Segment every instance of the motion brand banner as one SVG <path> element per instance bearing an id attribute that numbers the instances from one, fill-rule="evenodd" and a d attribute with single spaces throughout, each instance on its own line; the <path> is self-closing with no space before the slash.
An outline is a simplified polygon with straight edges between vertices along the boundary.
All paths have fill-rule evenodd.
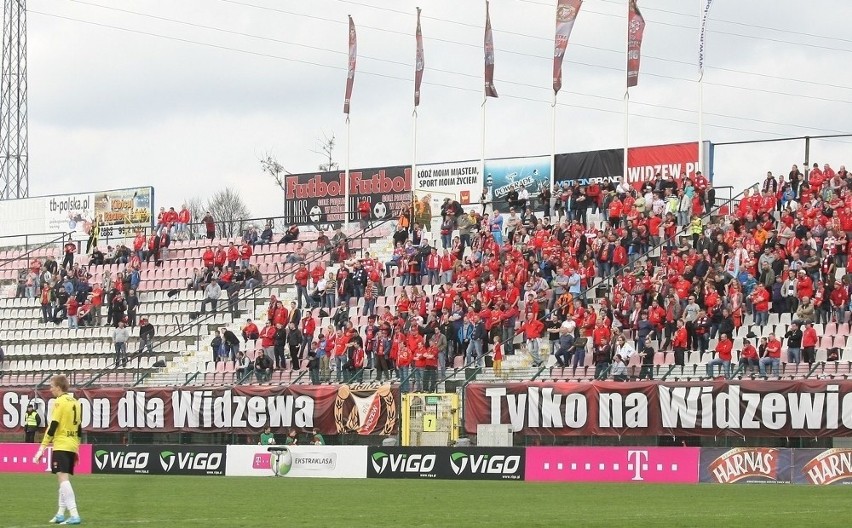
<path id="1" fill-rule="evenodd" d="M 475 435 L 478 424 L 509 424 L 515 432 L 531 435 L 589 436 L 593 435 L 642 436 L 674 435 L 683 436 L 818 437 L 850 436 L 852 432 L 852 381 L 744 381 L 739 383 L 705 382 L 643 383 L 636 382 L 550 383 L 471 384 L 466 387 L 465 408 L 465 431 Z"/>
<path id="2" fill-rule="evenodd" d="M 141 390 L 111 389 L 89 389 L 74 391 L 74 396 L 81 401 L 83 411 L 82 426 L 85 431 L 194 432 L 217 432 L 223 429 L 236 433 L 258 433 L 266 427 L 311 429 L 315 427 L 324 434 L 390 435 L 398 431 L 399 391 L 388 385 L 330 385 L 308 386 L 293 385 L 286 387 L 243 387 L 187 390 L 158 388 Z M 21 388 L 1 392 L 0 432 L 22 432 L 24 414 L 32 392 Z M 43 424 L 51 412 L 54 401 L 47 391 L 42 391 L 35 402 Z"/>

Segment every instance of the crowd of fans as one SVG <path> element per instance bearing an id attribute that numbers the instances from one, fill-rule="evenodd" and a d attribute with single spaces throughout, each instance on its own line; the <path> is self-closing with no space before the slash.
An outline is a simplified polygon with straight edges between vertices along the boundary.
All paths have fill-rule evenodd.
<path id="1" fill-rule="evenodd" d="M 852 180 L 844 168 L 814 167 L 806 177 L 794 166 L 787 177 L 769 174 L 736 203 L 706 217 L 715 203 L 715 189 L 699 172 L 692 178 L 658 178 L 639 189 L 623 184 L 587 185 L 565 182 L 535 199 L 513 192 L 505 202 L 465 208 L 450 199 L 442 206 L 439 232 L 433 234 L 427 204 L 403 211 L 393 238 L 395 248 L 388 262 L 379 262 L 370 256 L 343 261 L 335 274 L 328 274 L 321 264 L 296 271 L 298 321 L 274 318 L 283 307 L 271 309 L 265 328 L 259 331 L 265 372 L 284 366 L 285 350 L 299 343 L 290 368 L 307 358 L 312 380 L 345 380 L 374 368 L 376 380 L 397 376 L 408 391 L 410 376 L 416 390 L 433 390 L 457 355 L 468 365 L 493 364 L 499 377 L 504 354 L 528 353 L 534 366 L 542 365 L 541 342 L 547 340 L 559 366 L 576 369 L 584 364 L 588 348 L 597 379 L 651 379 L 665 352 L 673 352 L 673 364 L 685 365 L 688 353 L 697 351 L 709 377 L 720 374 L 780 375 L 781 363 L 815 362 L 816 323 L 845 324 L 849 307 L 850 280 L 835 277 L 849 273 L 852 227 Z M 333 323 L 317 330 L 314 318 L 302 315 L 302 306 L 322 308 Z M 790 325 L 776 335 L 769 325 L 769 313 L 789 314 Z M 404 287 L 395 296 L 384 290 L 385 277 Z M 637 260 L 655 246 L 660 248 L 659 257 Z M 391 306 L 376 306 L 376 299 L 387 293 Z M 593 305 L 586 290 L 601 285 Z M 596 225 L 588 217 L 600 211 L 603 221 Z M 357 310 L 349 310 L 351 298 L 359 299 Z M 738 333 L 751 322 L 753 331 Z"/>
<path id="2" fill-rule="evenodd" d="M 779 376 L 782 352 L 787 363 L 815 362 L 816 324 L 845 324 L 849 309 L 852 221 L 852 179 L 846 169 L 815 166 L 804 176 L 795 165 L 786 177 L 770 174 L 735 203 L 707 215 L 716 204 L 714 188 L 703 175 L 658 178 L 638 188 L 625 184 L 563 182 L 532 197 L 521 187 L 497 203 L 486 191 L 482 205 L 464 207 L 450 198 L 441 206 L 439 228 L 434 229 L 428 195 L 402 212 L 393 235 L 393 255 L 382 263 L 368 252 L 361 258 L 352 257 L 345 234 L 338 229 L 330 239 L 322 232 L 311 250 L 299 242 L 298 226 L 288 228 L 277 243 L 297 243 L 284 262 L 295 267 L 296 299 L 288 306 L 272 297 L 265 322 L 246 321 L 242 341 L 256 341 L 263 352 L 252 360 L 241 348 L 240 337 L 223 328 L 212 342 L 214 358 L 235 361 L 240 374 L 265 381 L 276 368 L 308 369 L 312 381 L 356 381 L 373 368 L 376 380 L 399 378 L 403 389 L 434 391 L 458 355 L 466 365 L 492 365 L 500 377 L 504 356 L 527 353 L 535 367 L 543 365 L 542 342 L 547 340 L 559 367 L 580 369 L 590 353 L 596 379 L 651 379 L 663 352 L 673 352 L 673 364 L 684 365 L 690 352 L 697 352 L 708 377 L 733 374 L 739 360 L 741 373 Z M 100 320 L 101 305 L 108 305 L 107 324 L 132 323 L 130 302 L 141 263 L 166 259 L 170 237 L 185 234 L 172 210 L 163 212 L 148 247 L 137 237 L 132 251 L 117 250 L 110 258 L 126 263 L 128 271 L 87 291 L 85 269 L 73 264 L 73 250 L 61 267 L 52 259 L 31 271 L 36 280 L 23 283 L 24 295 L 33 296 L 44 283 L 45 321 L 67 316 L 70 325 Z M 240 244 L 206 248 L 186 287 L 205 291 L 200 310 L 217 309 L 222 290 L 234 316 L 240 289 L 261 286 L 264 277 L 251 261 L 256 245 L 274 243 L 271 223 L 260 232 L 250 227 Z M 769 327 L 769 313 L 789 314 L 783 333 Z M 308 259 L 310 250 L 330 254 L 337 272 L 326 271 L 326 259 Z M 314 308 L 332 324 L 318 329 Z M 638 259 L 654 248 L 653 258 Z M 70 309 L 71 296 L 81 306 Z M 595 300 L 587 291 L 598 286 Z M 739 331 L 752 321 L 751 332 Z M 393 289 L 383 286 L 392 277 Z M 391 304 L 378 306 L 381 297 Z M 598 213 L 602 221 L 589 221 Z"/>

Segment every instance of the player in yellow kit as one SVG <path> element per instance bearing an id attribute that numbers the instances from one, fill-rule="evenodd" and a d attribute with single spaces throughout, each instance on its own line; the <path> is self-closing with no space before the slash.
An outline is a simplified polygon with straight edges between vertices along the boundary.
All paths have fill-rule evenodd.
<path id="1" fill-rule="evenodd" d="M 34 464 L 41 462 L 44 449 L 52 443 L 53 447 L 52 460 L 52 472 L 58 476 L 59 486 L 59 511 L 49 522 L 56 524 L 71 525 L 81 524 L 81 520 L 77 509 L 76 500 L 70 479 L 77 461 L 82 429 L 82 406 L 72 395 L 68 394 L 69 384 L 65 375 L 56 375 L 51 378 L 50 389 L 55 399 L 52 415 L 42 442 L 33 460 Z M 64 518 L 67 508 L 69 515 L 68 519 Z"/>

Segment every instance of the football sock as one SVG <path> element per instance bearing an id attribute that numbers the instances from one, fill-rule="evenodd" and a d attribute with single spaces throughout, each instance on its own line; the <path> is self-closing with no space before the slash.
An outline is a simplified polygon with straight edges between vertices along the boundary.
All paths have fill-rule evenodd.
<path id="1" fill-rule="evenodd" d="M 60 486 L 58 497 L 58 509 L 56 515 L 60 517 L 64 517 L 66 509 L 64 498 L 62 491 Z"/>
<path id="2" fill-rule="evenodd" d="M 75 495 L 70 481 L 65 481 L 60 484 L 60 494 L 63 498 L 65 506 L 67 507 L 71 516 L 75 517 L 79 516 L 77 508 Z"/>

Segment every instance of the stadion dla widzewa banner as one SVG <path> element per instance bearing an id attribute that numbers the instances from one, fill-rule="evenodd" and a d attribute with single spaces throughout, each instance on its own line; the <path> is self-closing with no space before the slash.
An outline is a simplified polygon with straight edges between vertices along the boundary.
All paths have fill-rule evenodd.
<path id="1" fill-rule="evenodd" d="M 285 190 L 284 214 L 286 222 L 301 225 L 344 223 L 344 212 L 349 211 L 349 221 L 356 220 L 359 203 L 365 199 L 371 203 L 372 219 L 379 220 L 398 217 L 404 207 L 410 205 L 412 200 L 412 188 L 411 167 L 409 165 L 350 170 L 349 190 L 350 196 L 348 208 L 345 203 L 345 171 L 320 172 L 285 176 Z"/>
<path id="2" fill-rule="evenodd" d="M 529 435 L 585 436 L 600 435 L 658 436 L 663 435 L 693 436 L 796 437 L 840 437 L 852 435 L 852 381 L 816 381 L 743 381 L 739 383 L 678 382 L 674 383 L 605 382 L 583 383 L 512 383 L 503 385 L 469 384 L 465 394 L 465 430 L 474 435 L 479 424 L 510 424 L 513 431 Z"/>
<path id="3" fill-rule="evenodd" d="M 82 424 L 84 431 L 193 432 L 218 432 L 224 430 L 236 433 L 258 433 L 268 426 L 274 430 L 293 427 L 301 429 L 317 428 L 324 434 L 388 435 L 397 432 L 399 421 L 399 390 L 388 385 L 327 385 L 307 386 L 294 385 L 286 387 L 257 387 L 247 386 L 230 388 L 192 389 L 156 388 L 138 390 L 111 388 L 73 390 L 73 395 L 81 401 L 83 411 Z M 32 391 L 24 389 L 0 390 L 0 433 L 22 431 L 26 405 L 32 401 Z M 45 424 L 55 401 L 48 391 L 40 391 L 36 407 Z"/>

